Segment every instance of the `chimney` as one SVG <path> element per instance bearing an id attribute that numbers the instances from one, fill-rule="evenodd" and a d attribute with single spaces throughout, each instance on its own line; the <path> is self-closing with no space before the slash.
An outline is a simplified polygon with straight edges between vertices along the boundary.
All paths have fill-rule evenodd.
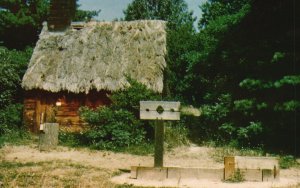
<path id="1" fill-rule="evenodd" d="M 63 31 L 67 29 L 71 24 L 71 21 L 75 14 L 76 4 L 76 0 L 51 0 L 50 7 L 50 15 L 48 19 L 48 27 L 49 31 Z"/>

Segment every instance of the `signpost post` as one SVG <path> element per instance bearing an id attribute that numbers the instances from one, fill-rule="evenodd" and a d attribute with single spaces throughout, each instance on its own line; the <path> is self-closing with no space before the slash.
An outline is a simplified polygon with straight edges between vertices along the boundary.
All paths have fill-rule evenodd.
<path id="1" fill-rule="evenodd" d="M 154 163 L 154 167 L 163 167 L 163 163 L 164 143 L 164 120 L 180 120 L 180 102 L 155 101 L 140 101 L 140 119 L 149 120 L 156 120 L 155 127 L 155 148 Z"/>

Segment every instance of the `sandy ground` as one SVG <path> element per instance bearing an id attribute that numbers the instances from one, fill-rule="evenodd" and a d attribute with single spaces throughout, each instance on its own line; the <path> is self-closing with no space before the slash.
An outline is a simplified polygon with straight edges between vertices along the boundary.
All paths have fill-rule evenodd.
<path id="1" fill-rule="evenodd" d="M 95 151 L 87 149 L 72 149 L 65 147 L 58 147 L 57 149 L 50 152 L 41 152 L 36 148 L 38 146 L 30 145 L 28 146 L 6 146 L 0 149 L 0 161 L 18 162 L 22 163 L 31 162 L 48 162 L 60 160 L 89 167 L 105 169 L 116 171 L 120 169 L 125 169 L 129 170 L 131 166 L 153 166 L 153 156 L 140 156 L 128 154 L 105 151 Z M 130 179 L 128 173 L 123 174 L 112 179 L 113 182 L 122 184 L 123 183 L 132 184 L 140 186 L 154 186 L 158 187 L 162 186 L 181 187 L 210 187 L 223 188 L 232 187 L 236 188 L 239 187 L 243 188 L 254 187 L 261 187 L 265 188 L 270 187 L 274 188 L 279 187 L 300 187 L 300 168 L 293 168 L 286 170 L 281 170 L 280 175 L 280 181 L 276 182 L 271 182 L 253 183 L 249 182 L 239 183 L 229 183 L 205 181 L 184 180 L 176 181 L 170 181 L 170 180 L 161 182 L 153 181 L 143 181 Z M 207 168 L 223 168 L 223 163 L 217 162 L 211 157 L 215 149 L 213 148 L 193 146 L 191 147 L 185 147 L 177 148 L 172 151 L 166 153 L 164 162 L 166 167 L 167 166 L 198 167 Z"/>
<path id="2" fill-rule="evenodd" d="M 0 150 L 0 152 L 4 155 L 3 159 L 8 161 L 25 162 L 40 162 L 58 160 L 65 160 L 76 163 L 80 164 L 89 165 L 94 167 L 110 169 L 116 170 L 119 169 L 127 169 L 129 170 L 131 166 L 137 166 L 141 165 L 146 166 L 153 166 L 153 156 L 140 156 L 120 153 L 116 153 L 108 151 L 97 151 L 86 149 L 72 149 L 65 147 L 58 147 L 57 149 L 50 152 L 40 152 L 37 147 L 32 145 L 33 146 L 6 146 Z M 195 167 L 195 165 L 198 167 L 214 167 L 216 168 L 224 166 L 222 165 L 224 164 L 215 162 L 210 156 L 214 149 L 203 147 L 181 147 L 167 153 L 164 160 L 165 166 L 176 166 Z"/>

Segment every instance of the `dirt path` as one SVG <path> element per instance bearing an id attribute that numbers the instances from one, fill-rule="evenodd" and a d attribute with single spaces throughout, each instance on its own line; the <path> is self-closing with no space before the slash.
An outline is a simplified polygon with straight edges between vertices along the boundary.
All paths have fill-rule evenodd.
<path id="1" fill-rule="evenodd" d="M 140 156 L 128 154 L 105 151 L 95 151 L 87 149 L 76 149 L 64 147 L 59 147 L 55 150 L 50 152 L 40 152 L 35 145 L 30 145 L 28 146 L 6 146 L 0 149 L 0 161 L 5 161 L 19 163 L 26 163 L 35 162 L 33 163 L 43 162 L 62 161 L 74 164 L 82 165 L 88 168 L 93 168 L 106 169 L 111 172 L 115 172 L 119 169 L 128 169 L 132 166 L 142 165 L 143 166 L 153 166 L 153 156 Z M 166 153 L 164 163 L 165 161 L 165 166 L 178 166 L 191 167 L 214 168 L 222 168 L 224 163 L 217 162 L 211 157 L 216 149 L 212 148 L 193 146 L 191 147 L 182 147 Z M 281 184 L 269 184 L 262 183 L 258 187 L 286 187 L 282 185 L 295 185 L 298 180 L 300 184 L 300 169 L 293 168 L 288 170 L 281 170 Z M 200 187 L 227 187 L 230 185 L 220 182 L 206 182 L 202 181 Z M 171 182 L 136 182 L 134 183 L 138 185 L 174 186 L 174 182 L 170 184 L 167 184 Z M 253 184 L 245 183 L 240 184 L 231 184 L 230 187 L 253 187 Z M 186 182 L 181 182 L 181 184 L 176 183 L 174 187 L 193 187 L 194 183 L 190 185 Z M 128 179 L 128 174 L 122 175 L 123 181 L 130 184 L 135 182 L 124 180 Z M 199 187 L 199 182 L 197 182 L 195 187 Z M 120 182 L 120 178 L 116 182 Z M 60 171 L 64 170 L 62 167 Z"/>
<path id="2" fill-rule="evenodd" d="M 140 156 L 128 154 L 109 152 L 111 151 L 95 151 L 87 149 L 72 149 L 64 147 L 60 147 L 57 149 L 50 152 L 40 152 L 36 146 L 30 145 L 32 146 L 6 146 L 0 150 L 4 154 L 3 159 L 7 161 L 24 162 L 41 162 L 57 160 L 66 160 L 70 162 L 77 163 L 83 165 L 88 165 L 94 167 L 116 170 L 117 169 L 130 169 L 131 166 L 136 166 L 140 165 L 147 166 L 153 166 L 153 156 Z M 167 153 L 165 157 L 165 166 L 171 166 L 202 167 L 222 167 L 223 163 L 216 163 L 210 156 L 214 149 L 203 147 L 182 147 Z"/>

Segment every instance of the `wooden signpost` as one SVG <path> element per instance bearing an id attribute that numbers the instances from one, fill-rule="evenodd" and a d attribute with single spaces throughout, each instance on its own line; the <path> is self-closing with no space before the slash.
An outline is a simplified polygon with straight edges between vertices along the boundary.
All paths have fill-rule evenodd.
<path id="1" fill-rule="evenodd" d="M 140 101 L 140 119 L 149 120 L 156 120 L 155 127 L 155 148 L 154 163 L 154 167 L 163 167 L 164 139 L 164 120 L 180 120 L 180 102 L 155 101 Z"/>

